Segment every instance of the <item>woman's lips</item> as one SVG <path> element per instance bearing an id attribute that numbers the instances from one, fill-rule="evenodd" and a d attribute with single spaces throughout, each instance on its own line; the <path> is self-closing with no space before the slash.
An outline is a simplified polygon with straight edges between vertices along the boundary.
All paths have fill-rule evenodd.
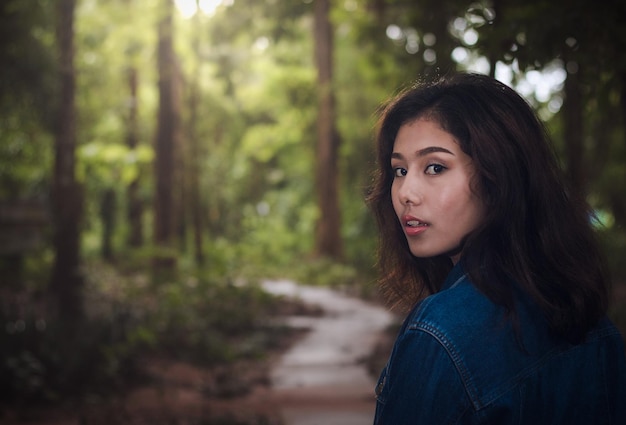
<path id="1" fill-rule="evenodd" d="M 415 217 L 411 216 L 403 216 L 402 221 L 404 230 L 407 236 L 414 236 L 422 233 L 428 229 L 429 224 Z"/>

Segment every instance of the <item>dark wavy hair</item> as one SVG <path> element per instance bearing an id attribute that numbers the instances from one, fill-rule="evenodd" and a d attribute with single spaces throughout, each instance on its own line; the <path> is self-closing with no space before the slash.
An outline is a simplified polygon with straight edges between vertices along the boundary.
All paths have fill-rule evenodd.
<path id="1" fill-rule="evenodd" d="M 529 104 L 513 90 L 501 82 L 483 75 L 460 73 L 431 82 L 419 84 L 404 91 L 382 109 L 377 136 L 377 167 L 367 201 L 376 218 L 379 229 L 378 265 L 383 292 L 391 303 L 409 308 L 425 296 L 438 291 L 453 265 L 448 257 L 416 258 L 411 254 L 404 234 L 392 206 L 391 187 L 394 176 L 390 164 L 395 139 L 400 127 L 421 118 L 431 119 L 453 136 L 464 152 L 472 158 L 476 171 L 472 189 L 480 196 L 486 207 L 485 221 L 466 238 L 461 256 L 464 268 L 477 288 L 494 302 L 503 306 L 515 318 L 514 282 L 533 299 L 544 313 L 554 334 L 571 342 L 580 342 L 588 331 L 606 312 L 608 305 L 608 282 L 605 265 L 592 224 L 592 212 L 585 200 L 567 186 L 545 129 Z"/>

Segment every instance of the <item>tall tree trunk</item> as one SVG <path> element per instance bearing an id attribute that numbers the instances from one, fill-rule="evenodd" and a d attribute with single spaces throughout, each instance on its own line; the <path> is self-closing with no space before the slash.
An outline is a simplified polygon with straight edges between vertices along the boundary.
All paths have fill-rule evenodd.
<path id="1" fill-rule="evenodd" d="M 565 146 L 567 166 L 567 176 L 571 185 L 582 193 L 586 193 L 586 177 L 584 163 L 583 114 L 583 106 L 581 88 L 579 80 L 580 68 L 574 72 L 568 72 L 564 87 L 565 93 L 565 98 L 563 106 L 564 118 L 564 126 Z"/>
<path id="2" fill-rule="evenodd" d="M 338 192 L 338 161 L 339 137 L 335 123 L 335 101 L 333 87 L 333 30 L 330 20 L 330 7 L 329 0 L 315 0 L 314 7 L 315 61 L 317 70 L 318 106 L 317 131 L 316 185 L 320 215 L 316 230 L 316 252 L 317 256 L 341 259 L 343 254 L 341 231 L 341 222 Z"/>
<path id="3" fill-rule="evenodd" d="M 163 4 L 163 12 L 158 25 L 158 48 L 159 98 L 158 124 L 155 145 L 156 156 L 155 167 L 155 180 L 156 184 L 155 203 L 155 218 L 154 239 L 156 246 L 167 247 L 173 247 L 176 233 L 175 204 L 178 200 L 174 195 L 175 162 L 176 150 L 177 119 L 175 107 L 175 68 L 172 33 L 173 29 L 173 5 L 172 0 L 161 0 Z M 173 259 L 163 259 L 169 264 Z"/>
<path id="4" fill-rule="evenodd" d="M 182 125 L 182 93 L 183 85 L 182 70 L 173 53 L 174 62 L 173 95 L 173 103 L 172 107 L 174 122 L 174 138 L 173 136 L 174 150 L 173 186 L 177 195 L 174 201 L 174 222 L 177 230 L 176 235 L 181 252 L 187 252 L 188 244 L 188 223 L 186 219 L 188 215 L 190 194 L 188 178 L 189 174 L 188 167 L 186 166 L 189 154 L 189 149 Z"/>
<path id="5" fill-rule="evenodd" d="M 132 247 L 138 247 L 142 245 L 144 240 L 142 219 L 143 215 L 143 203 L 139 194 L 139 187 L 141 175 L 141 169 L 138 174 L 127 189 L 127 215 L 129 226 L 128 244 Z M 132 150 L 137 148 L 139 140 L 138 131 L 138 73 L 136 67 L 131 66 L 128 71 L 129 105 L 129 112 L 127 126 L 127 133 L 126 142 L 128 147 Z"/>
<path id="6" fill-rule="evenodd" d="M 384 22 L 384 19 L 387 8 L 387 4 L 385 0 L 369 0 L 366 4 L 367 10 L 375 16 L 377 22 L 380 23 Z"/>
<path id="7" fill-rule="evenodd" d="M 58 110 L 58 117 L 55 140 L 55 160 L 52 193 L 52 202 L 54 226 L 54 247 L 55 257 L 49 289 L 52 312 L 64 319 L 78 320 L 83 315 L 82 300 L 82 292 L 83 280 L 79 270 L 80 256 L 80 225 L 83 201 L 82 190 L 75 177 L 76 123 L 75 95 L 74 42 L 74 24 L 75 0 L 60 0 L 57 4 L 57 36 L 59 52 L 60 76 L 60 92 Z"/>
<path id="8" fill-rule="evenodd" d="M 203 240 L 202 236 L 203 232 L 202 207 L 200 185 L 200 150 L 198 138 L 196 131 L 199 99 L 198 90 L 193 89 L 191 93 L 189 102 L 190 112 L 189 131 L 190 155 L 188 159 L 190 164 L 189 171 L 189 186 L 190 194 L 191 214 L 193 230 L 193 235 L 194 257 L 197 265 L 201 265 L 204 263 Z"/>
<path id="9" fill-rule="evenodd" d="M 496 75 L 496 67 L 498 58 L 502 52 L 501 46 L 497 45 L 498 44 L 494 45 L 494 42 L 491 42 L 486 54 L 490 66 L 489 71 L 489 76 L 495 79 Z M 504 18 L 503 14 L 504 12 L 502 5 L 502 0 L 492 0 L 492 7 L 494 12 L 495 18 L 490 27 L 493 34 L 498 34 L 501 30 L 500 31 L 501 24 Z M 499 37 L 495 37 L 496 41 Z"/>
<path id="10" fill-rule="evenodd" d="M 200 73 L 201 61 L 200 42 L 199 38 L 202 31 L 199 19 L 200 13 L 200 7 L 199 0 L 197 0 L 196 5 L 198 10 L 193 19 L 194 31 L 193 48 L 196 63 L 194 71 L 192 75 L 191 88 L 189 102 L 189 109 L 188 136 L 190 156 L 188 157 L 189 165 L 189 182 L 191 213 L 193 232 L 193 248 L 195 261 L 197 265 L 204 265 L 202 207 L 200 185 L 200 162 L 201 154 L 197 131 L 198 121 L 198 106 L 200 101 L 199 90 L 201 74 Z"/>

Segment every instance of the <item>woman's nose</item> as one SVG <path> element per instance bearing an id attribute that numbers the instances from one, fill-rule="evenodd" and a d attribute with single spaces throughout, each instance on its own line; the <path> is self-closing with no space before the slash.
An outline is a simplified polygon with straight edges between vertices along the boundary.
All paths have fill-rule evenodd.
<path id="1" fill-rule="evenodd" d="M 419 193 L 417 182 L 413 181 L 413 179 L 404 177 L 405 179 L 399 189 L 399 194 L 398 192 L 400 202 L 404 205 L 415 205 L 421 203 L 421 196 Z"/>

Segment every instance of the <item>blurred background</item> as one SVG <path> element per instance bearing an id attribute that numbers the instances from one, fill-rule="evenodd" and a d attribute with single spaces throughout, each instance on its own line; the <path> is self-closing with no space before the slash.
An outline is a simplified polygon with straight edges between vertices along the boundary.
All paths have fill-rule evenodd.
<path id="1" fill-rule="evenodd" d="M 569 180 L 585 193 L 598 214 L 597 229 L 609 261 L 615 291 L 610 315 L 624 332 L 626 325 L 626 39 L 626 3 L 620 0 L 555 2 L 551 0 L 106 0 L 1 0 L 0 9 L 0 329 L 0 417 L 36 421 L 32 409 L 98 405 L 146 379 L 146 359 L 173 360 L 213 369 L 243 361 L 263 362 L 293 337 L 292 332 L 275 324 L 275 316 L 298 308 L 264 292 L 257 284 L 264 279 L 285 278 L 308 284 L 334 286 L 375 302 L 375 228 L 364 201 L 373 165 L 373 135 L 378 107 L 398 90 L 424 77 L 465 69 L 494 76 L 522 93 L 546 123 Z M 216 383 L 211 397 L 228 385 Z"/>

